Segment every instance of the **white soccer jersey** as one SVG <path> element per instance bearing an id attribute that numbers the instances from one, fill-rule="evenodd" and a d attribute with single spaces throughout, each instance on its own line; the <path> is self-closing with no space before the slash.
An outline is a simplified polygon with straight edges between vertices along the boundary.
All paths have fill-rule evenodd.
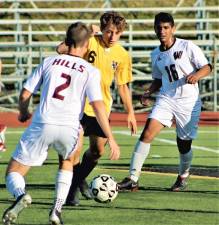
<path id="1" fill-rule="evenodd" d="M 60 125 L 79 126 L 79 120 L 82 118 L 85 101 L 85 97 L 87 96 L 90 102 L 98 100 L 102 100 L 102 97 L 100 85 L 100 75 L 99 70 L 94 67 L 83 59 L 79 57 L 68 55 L 59 55 L 45 58 L 43 62 L 38 66 L 25 83 L 24 88 L 32 93 L 36 93 L 42 85 L 42 90 L 39 104 L 33 116 L 33 122 Z"/>
<path id="2" fill-rule="evenodd" d="M 158 47 L 153 51 L 151 55 L 152 61 L 152 78 L 162 79 L 162 86 L 160 90 L 160 95 L 164 96 L 171 97 L 171 99 L 177 99 L 186 98 L 190 101 L 196 101 L 199 95 L 198 84 L 187 84 L 185 81 L 185 77 L 195 72 L 202 67 L 208 63 L 208 61 L 200 48 L 190 41 L 176 38 L 175 42 L 171 48 L 165 51 L 160 51 L 160 48 Z"/>

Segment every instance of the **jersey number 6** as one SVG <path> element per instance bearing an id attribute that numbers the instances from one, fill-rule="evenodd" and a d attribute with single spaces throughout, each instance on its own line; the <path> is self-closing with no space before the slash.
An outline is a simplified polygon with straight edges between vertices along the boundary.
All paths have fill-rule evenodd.
<path id="1" fill-rule="evenodd" d="M 61 91 L 69 87 L 71 80 L 71 76 L 64 73 L 63 74 L 62 72 L 61 77 L 65 79 L 65 83 L 62 84 L 56 87 L 54 93 L 52 97 L 60 100 L 64 100 L 64 96 L 60 94 Z"/>

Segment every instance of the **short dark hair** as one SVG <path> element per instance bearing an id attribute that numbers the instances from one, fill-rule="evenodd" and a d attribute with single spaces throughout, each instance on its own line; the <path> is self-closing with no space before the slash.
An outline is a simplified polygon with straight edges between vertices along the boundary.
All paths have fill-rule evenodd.
<path id="1" fill-rule="evenodd" d="M 109 12 L 105 12 L 100 18 L 100 27 L 101 31 L 105 29 L 108 25 L 112 24 L 116 26 L 116 28 L 120 31 L 124 31 L 125 28 L 127 24 L 125 18 L 121 15 L 118 13 L 114 11 L 107 11 Z"/>
<path id="2" fill-rule="evenodd" d="M 68 28 L 66 34 L 65 44 L 70 47 L 77 47 L 83 45 L 91 36 L 92 32 L 84 23 L 80 22 L 78 22 L 71 24 Z"/>
<path id="3" fill-rule="evenodd" d="M 161 21 L 162 22 L 170 23 L 173 28 L 174 24 L 174 20 L 171 14 L 165 12 L 162 12 L 158 13 L 156 16 L 155 14 L 154 26 L 158 25 Z"/>

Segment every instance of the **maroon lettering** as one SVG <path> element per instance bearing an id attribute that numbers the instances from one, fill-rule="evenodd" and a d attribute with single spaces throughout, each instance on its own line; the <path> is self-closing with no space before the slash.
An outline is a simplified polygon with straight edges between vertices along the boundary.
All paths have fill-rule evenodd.
<path id="1" fill-rule="evenodd" d="M 61 65 L 64 65 L 65 61 L 64 59 L 61 63 Z"/>
<path id="2" fill-rule="evenodd" d="M 83 65 L 80 65 L 78 70 L 79 72 L 83 72 L 85 68 Z"/>
<path id="3" fill-rule="evenodd" d="M 52 65 L 59 65 L 59 64 L 61 61 L 61 59 L 55 59 Z"/>
<path id="4" fill-rule="evenodd" d="M 69 61 L 67 61 L 64 66 L 68 68 L 70 68 L 69 63 Z"/>
<path id="5" fill-rule="evenodd" d="M 75 62 L 72 66 L 72 69 L 76 70 L 76 64 Z"/>
<path id="6" fill-rule="evenodd" d="M 52 97 L 60 100 L 64 100 L 64 96 L 60 94 L 61 91 L 69 87 L 71 80 L 71 76 L 67 74 L 63 73 L 62 72 L 61 77 L 63 77 L 65 79 L 65 83 L 62 84 L 56 87 L 54 93 Z"/>

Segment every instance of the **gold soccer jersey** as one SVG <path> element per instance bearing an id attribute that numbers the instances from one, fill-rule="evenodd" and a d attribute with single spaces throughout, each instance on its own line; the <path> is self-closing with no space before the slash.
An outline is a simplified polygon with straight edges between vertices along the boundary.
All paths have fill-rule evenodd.
<path id="1" fill-rule="evenodd" d="M 110 89 L 113 79 L 115 79 L 117 85 L 122 85 L 128 83 L 132 81 L 131 59 L 128 53 L 120 44 L 116 44 L 109 48 L 106 48 L 101 40 L 101 36 L 95 36 L 90 38 L 89 42 L 88 51 L 85 57 L 86 60 L 91 63 L 100 70 L 101 74 L 101 86 L 104 104 L 105 104 L 107 112 L 110 113 L 111 110 L 112 100 Z M 86 101 L 85 109 L 84 112 L 89 116 L 95 116 L 93 110 L 88 101 Z"/>

